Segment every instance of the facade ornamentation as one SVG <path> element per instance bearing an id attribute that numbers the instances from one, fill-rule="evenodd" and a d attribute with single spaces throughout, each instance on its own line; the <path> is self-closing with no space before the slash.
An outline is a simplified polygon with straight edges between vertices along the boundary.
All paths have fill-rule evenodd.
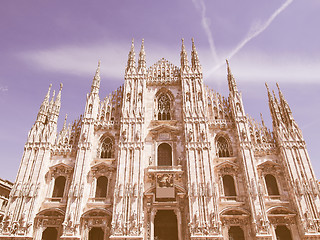
<path id="1" fill-rule="evenodd" d="M 203 73 L 193 39 L 190 64 L 183 40 L 180 55 L 180 67 L 175 66 L 164 58 L 147 68 L 146 57 L 143 40 L 137 63 L 133 40 L 128 57 L 123 86 L 100 100 L 100 61 L 93 79 L 90 92 L 87 96 L 84 113 L 68 126 L 66 115 L 61 131 L 57 132 L 57 124 L 61 103 L 62 84 L 56 97 L 51 92 L 51 85 L 40 107 L 36 120 L 29 133 L 17 179 L 12 189 L 0 227 L 0 239 L 54 239 L 71 240 L 146 239 L 198 240 L 235 239 L 320 239 L 320 188 L 313 172 L 301 131 L 294 119 L 291 110 L 278 85 L 278 97 L 266 86 L 273 127 L 272 131 L 267 128 L 262 117 L 260 123 L 246 115 L 241 94 L 227 61 L 227 75 L 229 96 L 225 97 L 205 86 L 203 82 Z"/>

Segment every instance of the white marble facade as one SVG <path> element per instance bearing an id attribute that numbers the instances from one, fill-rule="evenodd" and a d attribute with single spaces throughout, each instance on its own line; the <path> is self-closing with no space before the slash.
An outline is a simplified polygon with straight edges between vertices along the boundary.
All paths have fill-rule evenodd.
<path id="1" fill-rule="evenodd" d="M 0 230 L 0 239 L 68 240 L 143 239 L 147 240 L 276 239 L 320 239 L 320 218 L 319 185 L 313 171 L 302 134 L 279 87 L 279 95 L 271 94 L 267 85 L 268 98 L 273 124 L 273 131 L 268 130 L 262 119 L 259 123 L 246 115 L 240 93 L 227 61 L 227 79 L 230 96 L 224 97 L 204 85 L 202 70 L 193 40 L 190 64 L 182 41 L 180 68 L 162 58 L 150 67 L 146 67 L 146 58 L 143 41 L 137 65 L 133 41 L 129 54 L 123 85 L 101 100 L 99 96 L 100 84 L 100 61 L 89 92 L 83 115 L 71 124 L 67 125 L 66 120 L 61 131 L 57 133 L 57 123 L 60 109 L 62 84 L 56 98 L 51 97 L 50 87 L 28 136 L 21 163 Z"/>

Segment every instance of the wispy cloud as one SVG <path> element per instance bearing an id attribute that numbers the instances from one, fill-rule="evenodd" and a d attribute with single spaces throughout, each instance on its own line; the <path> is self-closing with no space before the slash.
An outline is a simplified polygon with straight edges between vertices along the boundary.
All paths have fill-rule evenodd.
<path id="1" fill-rule="evenodd" d="M 4 86 L 0 86 L 0 92 L 7 92 L 8 91 L 8 87 Z"/>
<path id="2" fill-rule="evenodd" d="M 258 24 L 255 22 L 252 24 L 248 34 L 242 41 L 238 43 L 236 47 L 228 54 L 223 59 L 219 59 L 214 43 L 212 33 L 208 23 L 209 20 L 206 16 L 206 8 L 205 3 L 201 0 L 192 0 L 194 4 L 201 12 L 202 19 L 201 24 L 203 28 L 206 33 L 212 54 L 216 64 L 209 72 L 209 75 L 216 71 L 224 65 L 224 59 L 230 59 L 238 53 L 246 44 L 266 30 L 279 14 L 285 10 L 294 0 L 287 0 L 262 24 Z"/>
<path id="3" fill-rule="evenodd" d="M 21 59 L 27 64 L 31 64 L 34 68 L 40 71 L 46 71 L 62 73 L 73 75 L 93 75 L 97 66 L 97 61 L 101 59 L 101 76 L 106 78 L 117 79 L 123 79 L 128 53 L 131 46 L 131 41 L 126 42 L 108 42 L 108 44 L 103 43 L 103 44 L 98 43 L 88 46 L 61 46 L 49 49 L 43 49 L 23 52 L 17 55 Z M 168 47 L 146 42 L 145 44 L 147 63 L 149 65 L 154 64 L 155 62 L 163 57 L 174 63 L 179 63 L 179 49 L 170 49 Z M 140 50 L 140 41 L 135 45 L 136 57 L 137 57 Z"/>
<path id="4" fill-rule="evenodd" d="M 238 81 L 247 82 L 260 82 L 262 83 L 266 81 L 276 82 L 309 83 L 315 83 L 320 84 L 320 57 L 312 59 L 293 54 L 287 55 L 268 55 L 268 53 L 262 52 L 246 52 L 246 54 L 239 55 L 232 61 L 231 68 L 234 75 Z M 204 65 L 204 76 L 207 80 L 214 81 L 224 81 L 226 78 L 226 69 L 225 65 L 215 71 L 208 74 L 210 70 L 210 65 Z"/>
<path id="5" fill-rule="evenodd" d="M 210 50 L 215 64 L 218 64 L 219 62 L 219 58 L 216 49 L 213 37 L 213 35 L 210 28 L 209 20 L 206 15 L 206 6 L 203 0 L 192 0 L 196 8 L 200 11 L 201 15 L 201 24 L 206 34 L 210 46 Z"/>
<path id="6" fill-rule="evenodd" d="M 293 1 L 294 0 L 288 0 L 280 7 L 262 24 L 261 25 L 256 23 L 252 25 L 250 30 L 248 36 L 237 45 L 233 51 L 229 54 L 227 58 L 230 59 L 236 54 L 250 41 L 254 38 L 256 37 L 266 30 L 278 15 L 288 7 Z"/>

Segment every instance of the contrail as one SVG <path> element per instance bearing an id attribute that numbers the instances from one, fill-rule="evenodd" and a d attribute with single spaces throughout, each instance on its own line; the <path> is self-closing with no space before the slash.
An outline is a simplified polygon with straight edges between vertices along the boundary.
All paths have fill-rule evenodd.
<path id="1" fill-rule="evenodd" d="M 227 57 L 229 60 L 236 54 L 250 41 L 254 38 L 261 34 L 261 33 L 265 31 L 278 15 L 288 7 L 293 1 L 294 0 L 288 0 L 280 7 L 268 18 L 266 22 L 253 32 L 249 32 L 249 35 L 236 46 L 236 47 Z M 210 75 L 222 66 L 224 65 L 224 61 L 215 66 L 209 73 L 208 75 Z"/>
<path id="2" fill-rule="evenodd" d="M 219 60 L 214 42 L 212 35 L 212 33 L 210 29 L 208 19 L 206 16 L 206 7 L 203 1 L 204 0 L 198 0 L 198 1 L 200 4 L 201 5 L 197 4 L 197 0 L 192 0 L 195 6 L 201 13 L 201 22 L 203 29 L 204 29 L 208 39 L 210 47 L 211 52 L 215 63 L 218 64 Z"/>

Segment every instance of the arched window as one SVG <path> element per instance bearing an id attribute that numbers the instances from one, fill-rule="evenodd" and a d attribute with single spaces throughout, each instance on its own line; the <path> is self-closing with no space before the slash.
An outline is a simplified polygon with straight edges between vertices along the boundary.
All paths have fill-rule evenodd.
<path id="1" fill-rule="evenodd" d="M 103 158 L 112 158 L 113 156 L 113 142 L 111 138 L 109 137 L 108 137 L 104 139 L 101 146 L 101 152 L 100 157 Z"/>
<path id="2" fill-rule="evenodd" d="M 286 227 L 288 226 L 282 225 L 278 225 L 276 228 L 275 233 L 276 231 L 276 236 L 277 240 L 292 240 L 291 231 Z"/>
<path id="3" fill-rule="evenodd" d="M 48 227 L 43 231 L 42 236 L 42 240 L 57 240 L 58 232 L 56 228 L 52 227 Z"/>
<path id="4" fill-rule="evenodd" d="M 224 175 L 223 178 L 224 195 L 228 197 L 234 197 L 236 196 L 236 192 L 235 188 L 234 179 L 232 176 L 228 175 Z"/>
<path id="5" fill-rule="evenodd" d="M 170 110 L 170 99 L 168 95 L 166 94 L 161 94 L 158 99 L 158 120 L 169 120 L 171 119 Z"/>
<path id="6" fill-rule="evenodd" d="M 217 152 L 219 157 L 230 157 L 231 154 L 230 153 L 229 145 L 227 141 L 224 137 L 219 137 L 217 140 Z"/>
<path id="7" fill-rule="evenodd" d="M 279 191 L 278 187 L 277 182 L 274 176 L 270 174 L 266 174 L 268 175 L 265 175 L 265 180 L 267 188 L 268 195 L 271 196 L 275 196 L 279 195 Z"/>
<path id="8" fill-rule="evenodd" d="M 158 166 L 172 166 L 172 149 L 170 145 L 166 143 L 163 143 L 158 146 Z"/>
<path id="9" fill-rule="evenodd" d="M 95 197 L 98 198 L 105 198 L 107 195 L 108 180 L 107 177 L 103 176 L 101 176 L 97 179 L 96 192 Z"/>
<path id="10" fill-rule="evenodd" d="M 244 233 L 241 227 L 239 226 L 231 226 L 229 229 L 228 233 L 229 239 L 230 240 L 245 240 Z"/>
<path id="11" fill-rule="evenodd" d="M 66 178 L 64 176 L 60 176 L 55 179 L 55 181 L 54 188 L 52 196 L 54 198 L 62 198 L 64 194 L 65 185 L 66 181 Z"/>

